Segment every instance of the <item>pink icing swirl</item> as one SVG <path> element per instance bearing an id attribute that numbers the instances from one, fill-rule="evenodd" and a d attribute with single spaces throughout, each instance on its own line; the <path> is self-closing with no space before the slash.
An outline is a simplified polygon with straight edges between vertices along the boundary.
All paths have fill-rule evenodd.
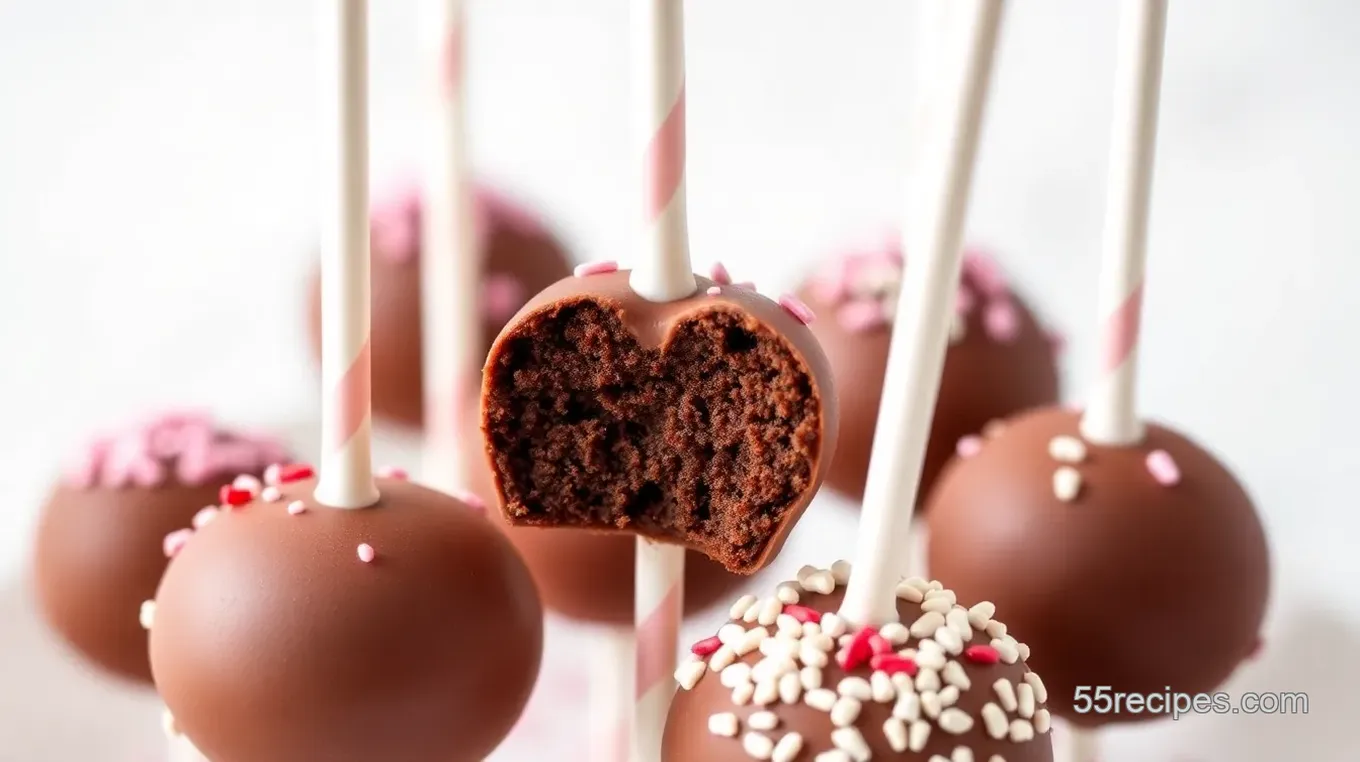
<path id="1" fill-rule="evenodd" d="M 231 474 L 261 471 L 271 464 L 289 461 L 288 453 L 281 443 L 271 437 L 227 432 L 217 427 L 210 416 L 196 412 L 173 412 L 159 416 L 138 427 L 93 441 L 65 474 L 65 484 L 82 489 L 101 487 L 116 488 L 132 486 L 147 488 L 159 486 L 173 478 L 181 484 L 204 485 Z"/>

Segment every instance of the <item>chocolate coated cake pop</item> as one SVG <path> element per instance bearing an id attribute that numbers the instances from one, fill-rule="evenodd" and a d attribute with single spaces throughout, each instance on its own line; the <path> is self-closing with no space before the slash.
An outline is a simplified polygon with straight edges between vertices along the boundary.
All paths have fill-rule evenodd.
<path id="1" fill-rule="evenodd" d="M 965 598 L 985 592 L 1006 614 L 1013 634 L 1034 647 L 1033 663 L 1049 683 L 1055 712 L 1084 725 L 1159 717 L 1149 713 L 1076 714 L 1073 701 L 1077 686 L 1110 686 L 1111 692 L 1161 694 L 1168 690 L 1193 694 L 1215 690 L 1254 649 L 1267 604 L 1270 564 L 1264 532 L 1251 500 L 1233 475 L 1208 452 L 1178 432 L 1149 423 L 1143 443 L 1128 447 L 1097 446 L 1081 438 L 1078 412 L 1050 408 L 1021 415 L 975 443 L 972 456 L 956 460 L 940 478 L 929 510 L 929 569 Z"/>
<path id="2" fill-rule="evenodd" d="M 804 566 L 797 582 L 782 583 L 770 598 L 744 597 L 731 607 L 731 621 L 714 636 L 693 645 L 691 658 L 675 674 L 681 687 L 671 706 L 663 739 L 662 762 L 745 762 L 753 758 L 781 762 L 854 762 L 895 760 L 963 762 L 1052 762 L 1047 687 L 1025 662 L 1029 653 L 992 618 L 997 609 L 986 601 L 967 608 L 938 583 L 913 578 L 898 585 L 899 622 L 879 628 L 851 628 L 836 613 L 844 596 L 850 565 L 840 561 L 827 571 Z"/>
<path id="3" fill-rule="evenodd" d="M 289 460 L 282 445 L 271 439 L 237 434 L 220 429 L 209 416 L 195 413 L 174 413 L 161 416 L 140 427 L 94 441 L 53 490 L 40 514 L 33 558 L 37 600 L 45 621 L 69 644 L 100 667 L 122 677 L 150 684 L 146 633 L 138 622 L 139 605 L 152 596 L 168 561 L 166 536 L 190 524 L 198 512 L 207 513 L 222 500 L 222 484 L 241 472 L 260 477 L 268 465 Z"/>
<path id="4" fill-rule="evenodd" d="M 413 184 L 398 189 L 375 204 L 370 219 L 372 256 L 372 389 L 374 413 L 404 425 L 423 425 L 420 253 L 422 201 L 419 188 Z M 483 264 L 482 306 L 484 353 L 505 324 L 531 296 L 571 272 L 568 256 L 559 242 L 528 211 L 485 187 L 478 187 L 475 198 L 475 220 Z M 308 327 L 313 356 L 320 356 L 320 276 L 313 273 L 308 292 Z"/>
<path id="5" fill-rule="evenodd" d="M 275 493 L 223 513 L 188 540 L 170 565 L 159 588 L 151 621 L 150 654 L 156 684 L 178 727 L 213 762 L 396 761 L 480 762 L 497 746 L 521 714 L 538 673 L 542 644 L 542 610 L 530 577 L 514 550 L 474 506 L 400 479 L 378 478 L 381 501 L 370 509 L 344 510 L 317 506 L 312 495 L 316 484 L 308 469 L 281 474 Z"/>
<path id="6" fill-rule="evenodd" d="M 923 469 L 920 495 L 924 496 L 954 452 L 955 445 L 963 435 L 978 431 L 987 421 L 1058 401 L 1059 383 L 1053 343 L 1021 299 L 1012 292 L 996 262 L 979 251 L 966 252 L 956 302 L 956 316 Z M 904 260 L 899 246 L 892 243 L 880 249 L 851 254 L 834 262 L 805 285 L 799 294 L 822 319 L 811 327 L 826 352 L 840 389 L 852 389 L 855 393 L 842 395 L 839 445 L 826 480 L 829 487 L 853 499 L 862 499 L 886 366 L 892 326 Z"/>
<path id="7" fill-rule="evenodd" d="M 632 532 L 696 549 L 733 571 L 750 574 L 770 562 L 815 492 L 835 448 L 836 405 L 826 360 L 806 324 L 812 317 L 801 303 L 786 297 L 781 305 L 747 289 L 699 277 L 696 295 L 669 303 L 648 302 L 631 289 L 627 271 L 585 267 L 534 297 L 491 347 L 484 376 L 483 427 L 499 503 L 511 524 Z"/>

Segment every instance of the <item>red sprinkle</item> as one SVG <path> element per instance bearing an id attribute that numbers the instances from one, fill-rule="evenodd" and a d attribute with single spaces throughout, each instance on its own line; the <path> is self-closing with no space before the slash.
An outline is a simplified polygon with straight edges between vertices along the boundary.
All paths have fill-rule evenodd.
<path id="1" fill-rule="evenodd" d="M 821 613 L 809 607 L 796 604 L 787 604 L 782 608 L 782 613 L 790 616 L 802 624 L 813 623 L 820 623 L 821 619 Z"/>
<path id="2" fill-rule="evenodd" d="M 242 489 L 238 489 L 230 485 L 224 485 L 219 491 L 219 500 L 222 505 L 233 507 L 239 507 L 244 506 L 251 502 L 253 498 L 252 493 L 248 490 Z"/>
<path id="3" fill-rule="evenodd" d="M 975 663 L 982 664 L 995 664 L 999 662 L 1000 658 L 999 652 L 991 646 L 987 645 L 975 645 L 967 647 L 964 651 L 964 656 L 969 660 Z"/>
<path id="4" fill-rule="evenodd" d="M 289 464 L 281 467 L 279 471 L 279 475 L 278 479 L 281 484 L 293 482 L 311 478 L 314 474 L 314 470 L 309 464 Z"/>
<path id="5" fill-rule="evenodd" d="M 893 652 L 893 647 L 891 643 L 878 632 L 873 632 L 870 636 L 868 640 L 870 648 L 875 655 L 881 655 Z"/>
<path id="6" fill-rule="evenodd" d="M 884 653 L 873 656 L 869 663 L 873 670 L 885 672 L 890 675 L 900 673 L 904 673 L 911 677 L 915 677 L 919 670 L 917 663 L 912 659 L 904 657 L 891 653 Z"/>
<path id="7" fill-rule="evenodd" d="M 871 628 L 864 628 L 855 634 L 850 644 L 837 654 L 837 660 L 841 667 L 847 671 L 868 664 L 874 654 L 870 639 L 879 637 L 877 631 Z"/>
<path id="8" fill-rule="evenodd" d="M 699 641 L 691 647 L 691 652 L 695 655 L 702 657 L 706 657 L 715 653 L 722 645 L 720 640 L 716 635 Z"/>

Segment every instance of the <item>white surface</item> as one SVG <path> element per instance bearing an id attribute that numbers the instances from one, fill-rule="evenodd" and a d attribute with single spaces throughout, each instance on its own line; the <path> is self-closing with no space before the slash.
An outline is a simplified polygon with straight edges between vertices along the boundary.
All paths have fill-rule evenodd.
<path id="1" fill-rule="evenodd" d="M 6 435 L 0 445 L 0 567 L 11 580 L 22 567 L 34 514 L 56 465 L 91 430 L 170 403 L 209 403 L 236 419 L 267 425 L 313 413 L 319 382 L 303 351 L 302 284 L 316 236 L 315 43 L 312 4 L 241 0 L 0 0 L 0 387 Z M 1347 0 L 1192 0 L 1170 9 L 1143 335 L 1141 404 L 1209 441 L 1246 479 L 1268 522 L 1278 572 L 1268 658 L 1232 685 L 1234 690 L 1312 691 L 1311 714 L 1292 718 L 1202 718 L 1112 734 L 1107 762 L 1174 758 L 1173 749 L 1202 762 L 1355 761 L 1353 675 L 1360 673 L 1360 515 L 1354 510 L 1360 359 L 1343 338 L 1359 324 L 1360 234 L 1353 207 L 1360 193 L 1360 49 L 1354 45 L 1360 6 Z M 745 0 L 688 4 L 689 207 L 693 252 L 701 271 L 715 258 L 773 290 L 789 286 L 823 251 L 877 238 L 898 212 L 910 91 L 910 2 L 867 0 L 830 6 L 811 0 Z M 1009 11 L 970 218 L 973 239 L 991 243 L 1046 317 L 1071 335 L 1068 378 L 1075 393 L 1094 377 L 1096 294 L 1117 4 L 1072 0 L 1018 0 Z M 636 191 L 627 115 L 627 4 L 502 0 L 473 5 L 471 134 L 477 164 L 521 195 L 542 202 L 584 259 L 630 259 Z M 40 648 L 41 636 L 10 593 L 0 604 L 0 762 L 141 762 L 161 746 L 153 710 L 87 680 Z M 413 0 L 390 0 L 373 9 L 375 180 L 408 163 L 421 133 Z M 830 560 L 853 549 L 853 529 L 837 511 L 818 506 L 784 556 L 792 563 Z"/>

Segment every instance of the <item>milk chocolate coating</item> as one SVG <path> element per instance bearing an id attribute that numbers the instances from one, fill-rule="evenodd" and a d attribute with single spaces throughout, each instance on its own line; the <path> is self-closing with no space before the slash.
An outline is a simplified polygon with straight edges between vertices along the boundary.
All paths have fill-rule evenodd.
<path id="1" fill-rule="evenodd" d="M 158 487 L 125 486 L 80 488 L 61 484 L 55 488 L 40 514 L 34 549 L 34 580 L 41 613 L 50 627 L 85 657 L 119 677 L 151 685 L 151 673 L 147 655 L 147 634 L 138 621 L 141 603 L 152 598 L 168 562 L 162 546 L 166 534 L 188 527 L 195 512 L 218 501 L 219 482 L 191 486 L 173 480 Z"/>
<path id="2" fill-rule="evenodd" d="M 820 754 L 836 748 L 830 736 L 835 729 L 828 712 L 809 706 L 802 697 L 791 705 L 778 700 L 764 707 L 751 700 L 739 706 L 733 699 L 733 689 L 723 685 L 720 675 L 709 669 L 692 690 L 678 690 L 671 705 L 662 742 L 661 762 L 748 762 L 753 758 L 742 747 L 746 732 L 759 732 L 776 741 L 793 732 L 803 737 L 802 750 L 794 759 L 810 762 Z M 952 707 L 965 713 L 974 721 L 967 731 L 958 735 L 944 730 L 930 717 L 918 715 L 918 720 L 932 726 L 924 746 L 919 752 L 892 750 L 883 727 L 892 716 L 896 702 L 862 701 L 859 714 L 849 726 L 859 730 L 870 750 L 873 762 L 948 760 L 958 747 L 968 748 L 976 762 L 986 762 L 998 755 L 1007 762 L 1052 762 L 1054 757 L 1050 733 L 1036 734 L 1032 740 L 1020 742 L 990 737 L 981 718 L 983 704 L 999 702 L 993 684 L 1004 678 L 1015 688 L 1023 684 L 1027 668 L 1023 662 L 980 665 L 958 657 L 971 686 L 961 692 Z M 827 666 L 821 669 L 821 687 L 835 692 L 848 675 L 869 680 L 873 670 L 866 665 L 847 672 L 839 664 L 833 649 Z M 804 592 L 799 603 L 823 613 L 837 612 L 846 590 L 842 587 L 827 596 Z M 734 739 L 710 732 L 709 717 L 722 713 L 736 714 L 742 728 Z M 749 718 L 762 710 L 774 713 L 780 721 L 775 729 L 759 731 L 750 727 Z M 909 625 L 922 615 L 920 605 L 898 600 L 901 623 Z M 758 649 L 737 660 L 752 666 L 767 658 Z M 978 632 L 969 645 L 985 643 L 985 633 Z M 1014 711 L 1006 713 L 1010 721 L 1019 717 Z M 898 648 L 914 647 L 915 638 Z"/>
<path id="3" fill-rule="evenodd" d="M 371 267 L 372 395 L 373 413 L 397 423 L 417 427 L 423 426 L 421 296 L 419 254 L 406 261 L 394 261 L 392 257 L 379 256 L 375 249 Z M 484 277 L 509 276 L 523 288 L 526 298 L 572 272 L 565 249 L 551 234 L 540 228 L 532 229 L 506 221 L 500 206 L 488 205 L 486 217 L 490 226 L 484 242 Z M 310 346 L 314 358 L 320 357 L 320 273 L 314 271 L 309 281 L 307 310 Z M 504 325 L 483 312 L 482 344 L 477 351 L 485 353 Z"/>
<path id="4" fill-rule="evenodd" d="M 192 537 L 171 563 L 159 588 L 149 650 L 157 687 L 180 729 L 213 762 L 372 762 L 470 762 L 483 760 L 505 737 L 524 708 L 539 670 L 542 645 L 542 610 L 530 576 L 514 550 L 479 512 L 446 495 L 400 480 L 380 479 L 381 502 L 369 509 L 339 510 L 316 505 L 313 480 L 284 484 L 280 502 L 257 502 L 219 517 Z M 377 554 L 372 563 L 362 563 L 356 552 L 364 542 Z M 284 508 L 293 500 L 303 500 L 309 510 L 293 516 Z"/>
<path id="5" fill-rule="evenodd" d="M 483 429 L 499 502 L 508 521 L 521 526 L 561 526 L 630 532 L 696 549 L 735 572 L 749 574 L 769 564 L 814 495 L 834 451 L 837 414 L 829 367 L 810 330 L 776 303 L 750 290 L 724 285 L 716 296 L 705 292 L 718 284 L 701 276 L 694 296 L 659 305 L 634 294 L 625 271 L 561 280 L 532 299 L 510 323 L 489 352 L 483 389 Z"/>
<path id="6" fill-rule="evenodd" d="M 1010 296 L 1020 328 L 1013 340 L 1002 342 L 987 335 L 982 309 L 974 309 L 964 316 L 965 330 L 963 337 L 949 346 L 926 452 L 919 495 L 926 496 L 947 462 L 953 457 L 959 438 L 979 431 L 987 422 L 1059 400 L 1059 377 L 1053 349 L 1041 326 L 1023 300 Z M 811 328 L 825 350 L 839 389 L 855 391 L 842 395 L 839 444 L 826 479 L 827 486 L 855 501 L 862 501 L 883 387 L 891 336 L 891 325 L 853 331 L 835 317 L 834 306 L 819 297 L 817 288 L 805 287 L 798 294 L 821 318 Z M 972 280 L 966 272 L 962 277 L 966 287 Z"/>
<path id="7" fill-rule="evenodd" d="M 1075 713 L 1073 701 L 1077 686 L 1110 686 L 1112 692 L 1159 694 L 1167 690 L 1192 694 L 1216 690 L 1254 649 L 1267 605 L 1270 563 L 1264 532 L 1251 500 L 1233 475 L 1207 451 L 1181 434 L 1159 425 L 1147 424 L 1145 442 L 1129 448 L 1088 445 L 1086 459 L 1076 464 L 1058 463 L 1049 453 L 1049 442 L 1059 434 L 1080 438 L 1078 413 L 1050 407 L 1012 420 L 973 457 L 955 461 L 943 474 L 930 501 L 928 563 L 933 575 L 963 598 L 992 600 L 1005 615 L 1011 634 L 1034 649 L 1030 662 L 1047 683 L 1054 711 L 1082 725 L 1156 718 L 1165 715 Z M 1164 487 L 1150 474 L 1145 458 L 1154 450 L 1165 450 L 1180 468 L 1180 483 Z M 1081 473 L 1081 489 L 1070 504 L 1055 497 L 1054 471 L 1067 464 Z"/>

